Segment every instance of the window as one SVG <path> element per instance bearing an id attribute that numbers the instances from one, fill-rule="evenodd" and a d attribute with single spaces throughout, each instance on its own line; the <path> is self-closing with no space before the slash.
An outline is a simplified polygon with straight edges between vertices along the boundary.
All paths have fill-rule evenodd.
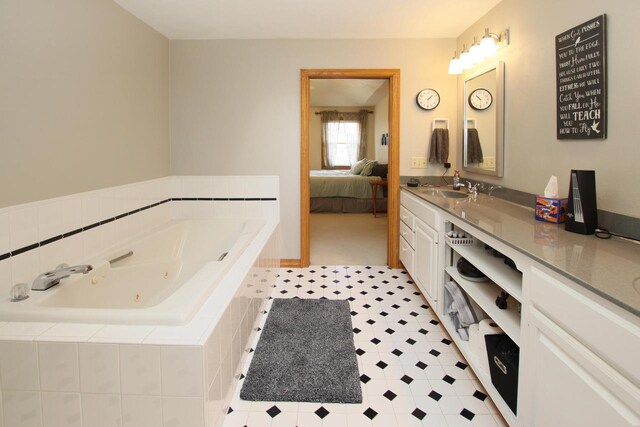
<path id="1" fill-rule="evenodd" d="M 328 123 L 328 131 L 327 146 L 329 163 L 333 167 L 349 167 L 356 163 L 358 155 L 360 142 L 360 124 L 357 122 L 352 122 L 342 120 Z"/>

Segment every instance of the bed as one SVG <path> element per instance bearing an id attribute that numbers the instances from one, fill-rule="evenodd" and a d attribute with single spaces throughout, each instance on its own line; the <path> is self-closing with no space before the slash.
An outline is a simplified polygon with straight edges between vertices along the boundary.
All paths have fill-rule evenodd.
<path id="1" fill-rule="evenodd" d="M 311 170 L 310 175 L 310 212 L 315 213 L 325 212 L 342 213 L 364 213 L 373 211 L 372 191 L 369 181 L 383 179 L 376 175 L 368 176 L 352 175 L 349 170 Z M 386 193 L 381 186 L 378 186 L 377 203 L 377 209 L 382 210 L 386 209 Z"/>

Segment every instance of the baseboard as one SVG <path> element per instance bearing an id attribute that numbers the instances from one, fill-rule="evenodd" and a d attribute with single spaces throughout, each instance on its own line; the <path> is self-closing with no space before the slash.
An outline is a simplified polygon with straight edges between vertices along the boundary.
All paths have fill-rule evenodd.
<path id="1" fill-rule="evenodd" d="M 301 268 L 301 260 L 299 259 L 281 259 L 280 262 L 280 267 L 297 268 Z"/>

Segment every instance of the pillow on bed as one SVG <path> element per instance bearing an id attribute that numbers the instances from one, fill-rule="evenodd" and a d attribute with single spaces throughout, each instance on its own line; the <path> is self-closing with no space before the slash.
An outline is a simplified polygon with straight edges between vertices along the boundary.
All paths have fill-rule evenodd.
<path id="1" fill-rule="evenodd" d="M 365 165 L 360 174 L 362 176 L 369 176 L 372 174 L 373 168 L 379 163 L 375 160 L 367 160 Z"/>
<path id="2" fill-rule="evenodd" d="M 360 175 L 365 166 L 368 161 L 365 157 L 355 163 L 351 168 L 350 173 L 354 175 Z"/>
<path id="3" fill-rule="evenodd" d="M 381 177 L 382 179 L 386 179 L 388 174 L 388 164 L 377 164 L 373 169 L 371 175 Z"/>

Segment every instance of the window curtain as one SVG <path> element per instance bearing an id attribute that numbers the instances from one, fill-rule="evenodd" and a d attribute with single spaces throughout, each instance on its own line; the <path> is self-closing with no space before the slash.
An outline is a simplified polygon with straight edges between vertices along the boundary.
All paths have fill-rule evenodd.
<path id="1" fill-rule="evenodd" d="M 339 166 L 351 166 L 366 156 L 367 129 L 368 111 L 362 110 L 359 112 L 349 113 L 334 111 L 323 111 L 320 113 L 321 117 L 322 138 L 322 151 L 324 166 L 330 169 Z M 345 165 L 344 157 L 346 156 L 348 160 Z"/>

